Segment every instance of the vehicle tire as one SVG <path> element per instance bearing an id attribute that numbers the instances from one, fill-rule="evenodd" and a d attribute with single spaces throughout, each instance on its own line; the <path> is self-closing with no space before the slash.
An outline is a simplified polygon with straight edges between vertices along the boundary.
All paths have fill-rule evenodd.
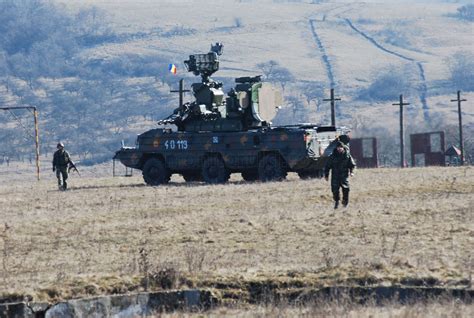
<path id="1" fill-rule="evenodd" d="M 230 176 L 229 172 L 225 166 L 224 161 L 220 157 L 212 156 L 205 159 L 202 164 L 202 170 L 201 172 L 203 181 L 207 183 L 214 184 L 223 183 L 227 182 Z"/>
<path id="2" fill-rule="evenodd" d="M 168 183 L 170 180 L 171 174 L 170 172 L 163 162 L 163 161 L 157 158 L 152 158 L 147 160 L 143 167 L 142 173 L 145 183 L 152 186 L 156 186 L 162 184 Z"/>
<path id="3" fill-rule="evenodd" d="M 198 173 L 195 173 L 189 172 L 187 173 L 182 173 L 182 175 L 185 181 L 188 182 L 196 182 L 203 181 L 203 180 L 202 176 Z"/>
<path id="4" fill-rule="evenodd" d="M 310 174 L 307 172 L 299 172 L 297 173 L 300 179 L 304 180 L 311 179 Z"/>
<path id="5" fill-rule="evenodd" d="M 255 181 L 259 179 L 258 172 L 256 171 L 250 170 L 252 171 L 243 171 L 241 174 L 242 178 L 246 181 L 250 182 Z"/>
<path id="6" fill-rule="evenodd" d="M 258 173 L 260 181 L 264 182 L 271 181 L 280 181 L 286 178 L 287 174 L 286 166 L 280 156 L 273 154 L 268 154 L 261 158 L 258 165 Z"/>

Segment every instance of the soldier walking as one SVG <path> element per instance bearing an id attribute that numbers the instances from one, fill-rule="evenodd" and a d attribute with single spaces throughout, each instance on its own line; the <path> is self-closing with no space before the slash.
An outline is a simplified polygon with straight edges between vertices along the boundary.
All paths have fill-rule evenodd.
<path id="1" fill-rule="evenodd" d="M 56 172 L 56 176 L 58 181 L 58 186 L 59 190 L 67 190 L 68 168 L 70 166 L 74 167 L 75 166 L 74 162 L 70 159 L 70 155 L 64 148 L 64 144 L 60 142 L 56 145 L 58 150 L 54 153 L 52 165 L 53 165 L 53 172 Z"/>
<path id="2" fill-rule="evenodd" d="M 335 204 L 333 209 L 337 209 L 339 205 L 340 195 L 340 189 L 341 187 L 343 196 L 342 201 L 342 205 L 346 208 L 349 202 L 349 184 L 348 177 L 353 175 L 353 171 L 356 165 L 347 147 L 342 142 L 338 141 L 336 147 L 331 155 L 330 155 L 325 167 L 325 179 L 328 181 L 330 169 L 332 170 L 331 181 L 331 188 Z"/>

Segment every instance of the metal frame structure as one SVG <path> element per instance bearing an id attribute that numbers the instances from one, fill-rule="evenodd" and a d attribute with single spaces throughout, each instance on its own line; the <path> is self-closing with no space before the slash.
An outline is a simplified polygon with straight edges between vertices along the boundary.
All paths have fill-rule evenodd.
<path id="1" fill-rule="evenodd" d="M 35 133 L 34 140 L 35 138 L 36 158 L 36 165 L 37 179 L 39 182 L 40 178 L 40 163 L 39 156 L 40 158 L 39 147 L 39 138 L 38 117 L 38 112 L 36 107 L 32 106 L 18 106 L 14 107 L 0 107 L 0 110 L 10 111 L 13 110 L 21 109 L 25 109 L 29 110 L 33 112 L 34 120 L 34 127 Z"/>
<path id="2" fill-rule="evenodd" d="M 443 131 L 433 131 L 435 132 L 419 133 L 410 135 L 411 153 L 411 159 L 413 167 L 417 166 L 415 156 L 418 154 L 424 154 L 424 166 L 445 166 L 445 135 Z M 432 146 L 433 146 L 431 138 L 433 136 L 439 136 L 439 148 L 434 150 Z"/>
<path id="3" fill-rule="evenodd" d="M 133 169 L 126 166 L 125 167 L 125 174 L 121 176 L 129 177 L 132 177 L 133 175 Z M 113 161 L 113 177 L 117 177 L 118 176 L 116 172 L 116 160 L 118 160 L 114 158 Z"/>
<path id="4" fill-rule="evenodd" d="M 358 168 L 378 168 L 378 156 L 377 143 L 377 139 L 373 137 L 365 137 L 363 138 L 351 138 L 350 143 L 350 151 L 356 162 Z M 364 145 L 370 145 L 370 150 L 371 156 L 367 156 Z"/>

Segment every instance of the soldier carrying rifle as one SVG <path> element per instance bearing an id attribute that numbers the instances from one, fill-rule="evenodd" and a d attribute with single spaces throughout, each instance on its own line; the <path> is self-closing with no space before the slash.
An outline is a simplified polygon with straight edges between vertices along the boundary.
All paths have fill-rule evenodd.
<path id="1" fill-rule="evenodd" d="M 328 180 L 330 170 L 332 170 L 331 181 L 331 188 L 334 200 L 334 208 L 337 209 L 339 205 L 340 195 L 340 189 L 341 187 L 343 196 L 342 201 L 343 206 L 347 207 L 349 200 L 349 190 L 350 192 L 348 177 L 353 175 L 353 171 L 355 167 L 355 163 L 346 145 L 340 141 L 338 141 L 333 152 L 330 156 L 325 168 L 325 179 Z"/>
<path id="2" fill-rule="evenodd" d="M 64 148 L 64 144 L 60 142 L 57 145 L 57 150 L 54 154 L 52 165 L 53 165 L 53 172 L 56 172 L 58 182 L 58 186 L 59 190 L 63 190 L 63 191 L 67 190 L 67 182 L 69 171 L 72 169 L 79 173 L 74 163 L 71 159 L 69 154 Z M 61 179 L 62 176 L 62 181 Z"/>

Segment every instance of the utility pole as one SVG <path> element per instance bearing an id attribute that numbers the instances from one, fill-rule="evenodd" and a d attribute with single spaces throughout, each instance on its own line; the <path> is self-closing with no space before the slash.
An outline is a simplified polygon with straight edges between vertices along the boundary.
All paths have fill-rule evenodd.
<path id="1" fill-rule="evenodd" d="M 34 124 L 35 130 L 35 140 L 36 160 L 36 165 L 37 179 L 39 182 L 40 178 L 40 165 L 39 160 L 40 156 L 39 149 L 39 137 L 38 118 L 38 112 L 36 107 L 33 107 Z"/>
<path id="2" fill-rule="evenodd" d="M 323 101 L 330 101 L 331 103 L 331 125 L 335 127 L 336 126 L 335 113 L 335 101 L 341 101 L 341 99 L 339 98 L 335 98 L 334 93 L 334 88 L 331 88 L 330 93 L 330 98 L 328 99 L 323 99 Z"/>
<path id="3" fill-rule="evenodd" d="M 169 92 L 178 93 L 179 93 L 179 107 L 181 110 L 183 105 L 184 93 L 186 92 L 190 92 L 190 90 L 185 90 L 184 87 L 184 79 L 180 79 L 179 82 L 179 89 L 177 90 L 172 90 Z"/>
<path id="4" fill-rule="evenodd" d="M 461 99 L 461 91 L 457 90 L 457 99 L 451 100 L 451 102 L 457 102 L 458 104 L 458 110 L 459 130 L 459 139 L 461 155 L 461 165 L 464 165 L 464 144 L 463 139 L 462 122 L 462 118 L 461 103 L 468 100 L 464 99 Z"/>
<path id="5" fill-rule="evenodd" d="M 401 164 L 401 168 L 405 168 L 405 163 L 404 144 L 404 134 L 403 115 L 403 106 L 411 105 L 408 103 L 404 103 L 403 100 L 403 95 L 400 95 L 399 99 L 399 103 L 395 103 L 391 105 L 398 105 L 400 108 L 400 152 L 401 156 L 400 159 Z"/>

